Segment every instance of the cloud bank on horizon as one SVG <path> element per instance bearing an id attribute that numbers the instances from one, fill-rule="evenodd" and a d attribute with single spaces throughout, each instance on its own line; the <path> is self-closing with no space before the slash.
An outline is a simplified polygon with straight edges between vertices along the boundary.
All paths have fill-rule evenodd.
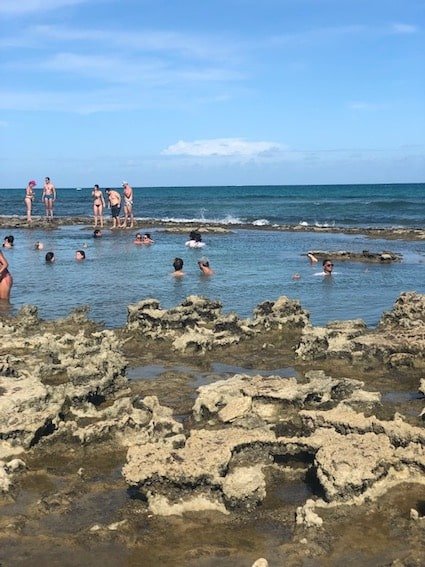
<path id="1" fill-rule="evenodd" d="M 91 184 L 92 177 L 111 185 L 126 177 L 137 185 L 201 184 L 419 182 L 425 179 L 425 129 L 423 60 L 425 7 L 420 0 L 366 3 L 362 0 L 325 1 L 264 0 L 261 6 L 247 0 L 184 0 L 178 4 L 169 0 L 156 4 L 140 0 L 3 0 L 0 4 L 0 22 L 4 31 L 0 40 L 0 118 L 2 173 L 0 187 L 21 186 L 25 179 L 49 172 L 59 186 Z"/>

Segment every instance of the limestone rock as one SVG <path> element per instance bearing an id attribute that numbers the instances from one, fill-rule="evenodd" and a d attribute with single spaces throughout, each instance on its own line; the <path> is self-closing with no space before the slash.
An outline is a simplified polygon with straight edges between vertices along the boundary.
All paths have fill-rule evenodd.
<path id="1" fill-rule="evenodd" d="M 330 357 L 343 358 L 352 362 L 370 362 L 398 368 L 425 368 L 425 295 L 409 292 L 400 295 L 391 311 L 384 314 L 377 328 L 369 331 L 362 321 L 335 322 L 323 327 L 314 327 L 308 326 L 304 328 L 296 353 L 305 360 L 313 360 Z"/>
<path id="2" fill-rule="evenodd" d="M 301 328 L 308 324 L 308 313 L 301 308 L 299 302 L 283 297 L 274 302 L 266 302 L 258 306 L 254 311 L 253 319 L 242 320 L 234 313 L 222 314 L 222 306 L 220 302 L 193 295 L 189 297 L 178 306 L 169 310 L 161 309 L 158 300 L 148 299 L 128 307 L 127 330 L 131 332 L 140 332 L 149 338 L 162 340 L 166 339 L 170 340 L 174 349 L 180 351 L 205 352 L 214 348 L 231 345 L 254 334 L 273 329 L 281 329 L 285 327 Z"/>

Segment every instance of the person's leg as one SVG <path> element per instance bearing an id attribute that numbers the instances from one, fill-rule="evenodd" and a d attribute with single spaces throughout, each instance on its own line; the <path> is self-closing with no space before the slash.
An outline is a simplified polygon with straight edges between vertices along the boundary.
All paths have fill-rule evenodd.
<path id="1" fill-rule="evenodd" d="M 9 300 L 10 296 L 11 289 L 13 284 L 13 280 L 12 276 L 9 274 L 5 276 L 4 276 L 2 280 L 0 282 L 0 299 L 2 299 Z"/>

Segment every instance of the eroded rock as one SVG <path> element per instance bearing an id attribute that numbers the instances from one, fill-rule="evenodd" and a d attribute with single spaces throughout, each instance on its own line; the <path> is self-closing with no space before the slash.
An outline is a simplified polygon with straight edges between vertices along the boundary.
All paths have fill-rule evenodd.
<path id="1" fill-rule="evenodd" d="M 308 326 L 303 329 L 301 339 L 296 352 L 303 360 L 314 360 L 331 357 L 341 358 L 353 362 L 371 362 L 375 364 L 383 364 L 388 367 L 407 368 L 425 368 L 425 295 L 409 292 L 400 295 L 391 311 L 383 315 L 377 329 L 368 330 L 362 321 L 352 321 L 334 322 L 324 327 L 314 327 Z"/>
<path id="2" fill-rule="evenodd" d="M 237 343 L 244 338 L 272 329 L 282 329 L 286 327 L 299 329 L 308 324 L 309 314 L 301 308 L 299 302 L 283 297 L 274 302 L 270 301 L 260 304 L 254 311 L 253 319 L 241 319 L 234 313 L 222 314 L 222 306 L 220 302 L 197 296 L 191 295 L 181 305 L 167 310 L 161 308 L 159 302 L 154 299 L 147 299 L 128 307 L 127 330 L 131 332 L 142 332 L 145 336 L 155 339 L 162 340 L 167 339 L 171 341 L 174 349 L 180 351 L 205 352 L 217 347 L 227 346 Z"/>

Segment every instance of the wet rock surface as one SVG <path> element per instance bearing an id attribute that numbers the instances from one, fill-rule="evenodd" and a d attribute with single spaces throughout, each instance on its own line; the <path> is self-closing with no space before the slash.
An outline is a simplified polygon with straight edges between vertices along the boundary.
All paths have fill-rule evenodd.
<path id="1" fill-rule="evenodd" d="M 395 240 L 416 240 L 421 241 L 425 239 L 425 230 L 421 228 L 388 228 L 332 226 L 324 227 L 296 225 L 266 225 L 256 226 L 252 224 L 239 223 L 235 228 L 250 230 L 294 232 L 348 234 L 354 234 L 366 235 L 371 238 Z M 4 228 L 41 228 L 46 229 L 72 225 L 83 225 L 92 226 L 92 218 L 88 216 L 56 217 L 51 222 L 43 217 L 34 216 L 31 223 L 27 223 L 25 216 L 0 217 L 0 226 Z M 145 220 L 141 223 L 135 219 L 135 227 L 159 227 L 169 232 L 188 233 L 195 229 L 204 232 L 229 233 L 229 225 L 217 223 L 212 224 L 206 223 L 201 226 L 196 222 L 184 224 L 179 222 L 171 221 Z M 111 226 L 111 219 L 106 216 L 105 221 L 105 226 Z"/>
<path id="2" fill-rule="evenodd" d="M 138 332 L 152 339 L 159 340 L 170 340 L 173 348 L 178 351 L 203 352 L 219 347 L 224 347 L 238 343 L 243 339 L 272 328 L 294 327 L 301 328 L 308 324 L 309 314 L 301 308 L 299 302 L 283 296 L 274 302 L 270 301 L 258 305 L 254 311 L 252 319 L 241 319 L 234 313 L 222 314 L 222 304 L 218 301 L 212 301 L 203 297 L 192 295 L 178 306 L 168 310 L 160 308 L 160 303 L 154 299 L 149 299 L 141 301 L 128 307 L 127 330 L 131 333 Z"/>
<path id="3" fill-rule="evenodd" d="M 411 368 L 416 368 L 420 369 L 425 367 L 425 295 L 412 292 L 401 293 L 392 310 L 384 314 L 377 328 L 369 330 L 361 320 L 334 322 L 324 327 L 306 327 L 303 331 L 300 343 L 296 351 L 299 356 L 304 359 L 316 360 L 328 357 L 343 358 L 352 362 L 369 362 L 373 364 L 383 364 L 388 367 Z"/>
<path id="4" fill-rule="evenodd" d="M 33 564 L 57 564 L 68 553 L 74 565 L 121 565 L 126 557 L 139 564 L 188 565 L 250 565 L 267 559 L 270 565 L 384 565 L 399 564 L 420 565 L 425 553 L 425 432 L 423 418 L 423 346 L 425 311 L 424 295 L 402 293 L 389 313 L 384 314 L 377 329 L 368 329 L 362 321 L 338 322 L 316 330 L 299 304 L 284 298 L 258 305 L 251 320 L 222 315 L 220 303 L 192 296 L 174 310 L 163 310 L 155 299 L 130 307 L 127 328 L 107 332 L 88 320 L 84 307 L 57 322 L 40 321 L 35 307 L 27 306 L 14 318 L 0 319 L 0 382 L 0 562 L 4 565 L 25 565 L 30 555 Z M 128 379 L 126 372 L 127 363 L 143 368 L 143 379 Z"/>
<path id="5" fill-rule="evenodd" d="M 400 262 L 403 258 L 401 254 L 389 251 L 375 252 L 371 252 L 365 249 L 361 252 L 345 251 L 341 250 L 333 251 L 311 250 L 305 255 L 313 255 L 317 260 L 322 260 L 326 258 L 330 258 L 336 261 L 347 261 L 373 263 L 383 263 Z"/>

